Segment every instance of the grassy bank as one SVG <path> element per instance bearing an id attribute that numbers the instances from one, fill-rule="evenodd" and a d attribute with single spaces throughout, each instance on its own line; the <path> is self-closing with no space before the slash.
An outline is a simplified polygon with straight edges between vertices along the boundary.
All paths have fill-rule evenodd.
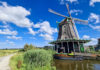
<path id="1" fill-rule="evenodd" d="M 12 70 L 56 70 L 56 69 L 53 65 L 52 67 L 53 60 L 53 56 L 52 56 L 54 52 L 50 50 L 38 49 L 32 49 L 34 50 L 29 50 L 25 52 L 20 52 L 16 54 L 16 55 L 12 57 L 10 61 L 10 65 Z"/>
<path id="2" fill-rule="evenodd" d="M 19 70 L 24 70 L 24 64 L 22 63 L 23 61 L 23 54 L 25 53 L 17 53 L 17 54 L 13 56 L 10 60 L 10 64 L 11 70 Z M 18 66 L 19 61 L 21 61 L 20 66 L 21 64 L 21 68 L 19 69 Z"/>
<path id="3" fill-rule="evenodd" d="M 19 51 L 17 50 L 0 50 L 0 57 L 3 56 L 10 55 L 8 54 L 14 53 Z"/>

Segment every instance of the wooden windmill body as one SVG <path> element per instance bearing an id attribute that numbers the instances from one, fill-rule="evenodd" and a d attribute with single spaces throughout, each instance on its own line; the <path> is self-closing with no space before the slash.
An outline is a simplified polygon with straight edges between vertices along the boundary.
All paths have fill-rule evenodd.
<path id="1" fill-rule="evenodd" d="M 67 4 L 66 6 L 68 11 L 69 17 L 58 13 L 51 9 L 49 9 L 49 13 L 50 12 L 57 15 L 64 17 L 65 19 L 58 24 L 59 27 L 58 32 L 58 39 L 55 41 L 54 41 L 50 43 L 56 45 L 54 46 L 54 50 L 58 52 L 59 53 L 60 53 L 62 49 L 60 48 L 63 48 L 63 52 L 65 53 L 69 53 L 73 51 L 74 52 L 80 52 L 81 50 L 81 45 L 83 49 L 83 44 L 88 42 L 91 40 L 80 40 L 79 35 L 74 22 L 78 21 L 79 22 L 86 24 L 89 22 L 87 21 L 82 20 L 75 18 L 71 17 L 71 15 L 69 9 L 69 5 Z"/>
<path id="2" fill-rule="evenodd" d="M 76 34 L 74 29 L 73 26 L 75 25 L 72 24 L 72 20 L 67 18 L 63 20 L 59 25 L 59 31 L 58 36 L 58 40 L 62 40 L 71 39 L 79 39 L 79 35 Z"/>

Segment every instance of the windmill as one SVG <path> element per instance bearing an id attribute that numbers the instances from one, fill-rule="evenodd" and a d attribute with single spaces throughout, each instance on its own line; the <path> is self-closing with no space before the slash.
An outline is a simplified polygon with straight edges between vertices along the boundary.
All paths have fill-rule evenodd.
<path id="1" fill-rule="evenodd" d="M 68 4 L 66 4 L 67 10 L 68 10 L 68 14 L 69 14 L 69 16 L 66 16 L 59 13 L 51 9 L 48 10 L 50 12 L 59 16 L 66 18 L 59 24 L 59 35 L 58 35 L 58 39 L 79 39 L 79 35 L 75 25 L 75 22 L 80 22 L 81 24 L 88 24 L 88 21 L 82 20 L 81 19 L 74 18 L 71 16 L 70 10 L 69 10 L 69 5 Z M 63 29 L 64 27 L 63 26 L 66 25 L 65 30 Z M 64 34 L 64 30 L 66 34 Z M 68 23 L 66 24 L 66 23 Z M 67 22 L 66 22 L 67 21 Z"/>

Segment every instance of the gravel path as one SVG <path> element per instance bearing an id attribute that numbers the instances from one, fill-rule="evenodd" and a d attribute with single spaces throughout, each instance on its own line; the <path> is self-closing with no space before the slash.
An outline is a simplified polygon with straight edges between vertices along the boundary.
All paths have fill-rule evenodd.
<path id="1" fill-rule="evenodd" d="M 0 57 L 0 70 L 10 70 L 9 64 L 10 60 L 10 58 L 15 54 L 11 54 L 11 55 Z"/>

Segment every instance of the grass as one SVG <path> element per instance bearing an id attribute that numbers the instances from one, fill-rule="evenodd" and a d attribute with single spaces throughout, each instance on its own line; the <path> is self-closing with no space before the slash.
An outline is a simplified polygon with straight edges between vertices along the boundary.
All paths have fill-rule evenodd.
<path id="1" fill-rule="evenodd" d="M 25 67 L 23 63 L 21 63 L 21 65 L 20 69 L 18 67 L 18 61 L 24 62 L 23 61 L 23 54 L 25 53 L 17 53 L 17 54 L 13 56 L 10 60 L 10 64 L 11 70 L 20 70 L 25 70 Z"/>
<path id="2" fill-rule="evenodd" d="M 8 55 L 12 53 L 18 52 L 18 50 L 0 50 L 0 57 Z"/>
<path id="3" fill-rule="evenodd" d="M 57 69 L 53 66 L 52 65 L 53 57 L 52 56 L 54 52 L 53 52 L 49 50 L 37 49 L 33 49 L 35 50 L 30 50 L 25 52 L 19 53 L 18 53 L 11 58 L 10 63 L 11 70 L 55 70 Z"/>

